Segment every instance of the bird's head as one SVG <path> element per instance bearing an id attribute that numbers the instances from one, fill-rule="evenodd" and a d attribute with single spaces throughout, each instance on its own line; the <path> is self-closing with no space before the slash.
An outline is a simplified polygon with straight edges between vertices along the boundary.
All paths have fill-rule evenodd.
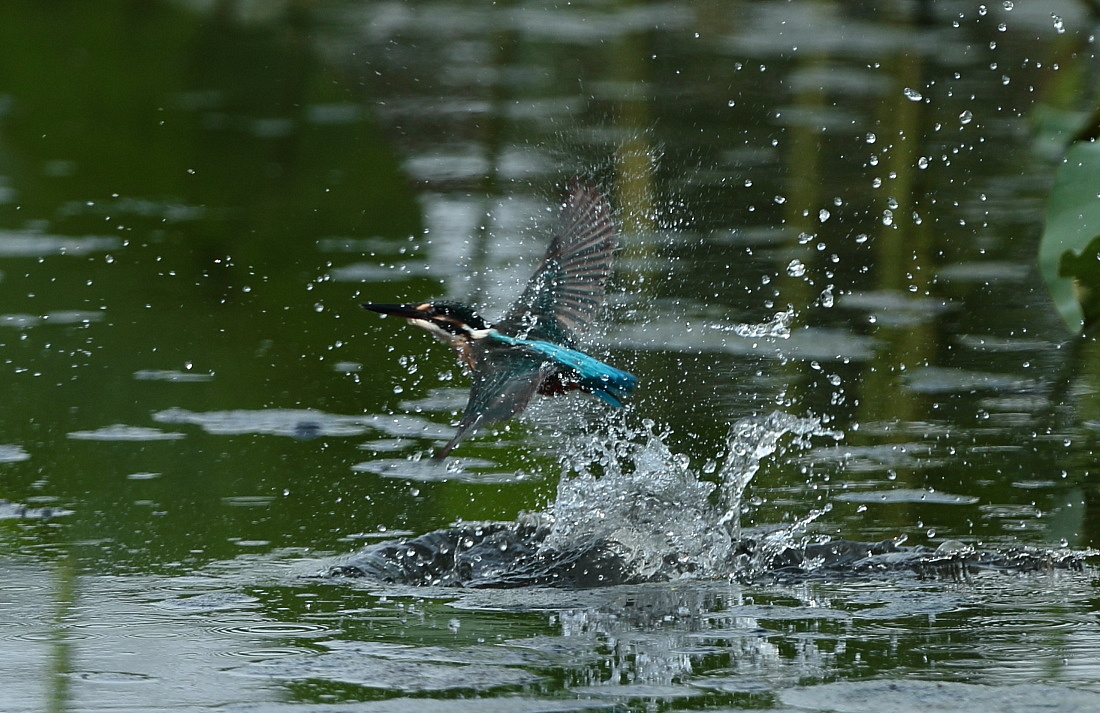
<path id="1" fill-rule="evenodd" d="M 361 305 L 367 309 L 382 314 L 405 318 L 410 323 L 426 330 L 446 342 L 473 338 L 477 331 L 488 329 L 489 325 L 473 308 L 460 303 L 448 301 L 428 301 L 419 303 L 397 304 L 388 304 L 370 303 Z"/>

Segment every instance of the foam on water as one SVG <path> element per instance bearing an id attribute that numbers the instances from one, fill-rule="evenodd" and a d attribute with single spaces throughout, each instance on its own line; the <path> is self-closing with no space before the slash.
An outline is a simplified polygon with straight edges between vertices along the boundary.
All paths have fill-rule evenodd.
<path id="1" fill-rule="evenodd" d="M 742 419 L 731 426 L 721 467 L 716 470 L 716 481 L 703 479 L 691 467 L 688 455 L 674 453 L 666 443 L 669 432 L 657 432 L 653 421 L 645 420 L 641 429 L 632 428 L 622 419 L 601 437 L 587 435 L 568 444 L 562 459 L 564 469 L 555 500 L 546 513 L 553 524 L 541 547 L 549 551 L 582 551 L 596 543 L 612 546 L 639 579 L 659 578 L 737 576 L 760 569 L 772 553 L 792 544 L 793 538 L 823 511 L 812 511 L 803 518 L 765 535 L 765 543 L 750 556 L 740 555 L 742 495 L 764 459 L 777 451 L 784 436 L 793 435 L 790 445 L 804 448 L 813 436 L 840 437 L 816 419 L 777 412 Z"/>

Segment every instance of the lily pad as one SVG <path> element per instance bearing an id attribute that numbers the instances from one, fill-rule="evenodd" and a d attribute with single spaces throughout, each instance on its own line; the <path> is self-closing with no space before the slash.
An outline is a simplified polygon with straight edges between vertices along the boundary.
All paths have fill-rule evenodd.
<path id="1" fill-rule="evenodd" d="M 1041 270 L 1059 312 L 1071 331 L 1089 330 L 1100 319 L 1100 143 L 1076 143 L 1070 147 L 1058 172 L 1048 200 L 1046 221 L 1039 256 Z"/>

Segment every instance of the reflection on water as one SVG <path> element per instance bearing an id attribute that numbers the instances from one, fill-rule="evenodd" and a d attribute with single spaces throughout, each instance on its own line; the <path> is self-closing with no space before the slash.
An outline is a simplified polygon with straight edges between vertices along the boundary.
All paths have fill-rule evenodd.
<path id="1" fill-rule="evenodd" d="M 409 590 L 325 585 L 296 577 L 315 563 L 297 552 L 231 559 L 184 576 L 81 577 L 80 606 L 70 603 L 57 620 L 51 612 L 61 581 L 49 572 L 21 566 L 5 568 L 3 591 L 21 595 L 4 628 L 3 644 L 12 676 L 7 692 L 10 711 L 34 710 L 44 685 L 60 687 L 74 707 L 138 709 L 158 700 L 171 700 L 174 708 L 249 703 L 253 710 L 309 709 L 309 704 L 369 699 L 368 691 L 386 691 L 386 701 L 366 704 L 365 710 L 412 710 L 404 696 L 450 692 L 468 700 L 449 702 L 455 711 L 498 710 L 470 696 L 504 696 L 500 710 L 588 710 L 610 701 L 666 702 L 694 698 L 721 695 L 736 706 L 762 708 L 778 704 L 804 705 L 799 685 L 854 679 L 845 692 L 868 703 L 841 710 L 871 710 L 887 701 L 904 710 L 906 675 L 925 678 L 931 661 L 953 702 L 981 699 L 988 687 L 967 682 L 974 677 L 996 686 L 1008 710 L 1028 710 L 1039 682 L 1054 707 L 1082 705 L 1096 695 L 1092 656 L 1098 643 L 1088 574 L 1065 572 L 1022 578 L 987 572 L 961 585 L 910 578 L 816 584 L 811 587 L 751 587 L 711 581 L 676 587 L 654 585 L 571 591 L 536 589 L 410 596 Z M 45 657 L 64 641 L 64 678 L 50 685 Z M 886 674 L 896 683 L 895 696 L 864 678 L 869 669 Z M 920 700 L 920 681 L 913 681 L 915 700 Z"/>
<path id="2" fill-rule="evenodd" d="M 356 436 L 367 432 L 369 419 L 362 417 L 339 416 L 308 409 L 267 409 L 255 411 L 239 410 L 198 413 L 179 408 L 171 408 L 153 414 L 153 420 L 163 423 L 200 425 L 208 433 L 220 435 L 261 434 L 280 435 L 306 439 L 324 435 L 333 436 Z"/>
<path id="3" fill-rule="evenodd" d="M 781 585 L 699 580 L 603 590 L 443 591 L 311 579 L 324 563 L 370 541 L 554 510 L 566 548 L 625 512 L 610 531 L 652 572 L 670 550 L 720 560 L 737 537 L 733 525 L 827 538 L 1006 551 L 1020 545 L 1081 550 L 1098 545 L 1096 345 L 1070 347 L 1033 264 L 1057 138 L 1028 134 L 1040 101 L 1088 116 L 1091 26 L 1078 3 L 918 3 L 875 6 L 827 1 L 489 6 L 450 3 L 43 2 L 11 0 L 0 5 L 0 43 L 11 58 L 0 78 L 0 674 L 11 711 L 125 709 L 297 710 L 353 703 L 358 711 L 496 711 L 941 708 L 968 705 L 1088 707 L 1097 691 L 1094 569 L 923 581 L 908 573 Z M 428 295 L 510 305 L 543 252 L 560 181 L 580 172 L 611 186 L 625 234 L 603 330 L 588 347 L 643 378 L 620 440 L 600 406 L 563 398 L 535 403 L 523 419 L 464 443 L 458 459 L 440 466 L 422 458 L 450 435 L 468 385 L 444 348 L 366 320 L 358 303 Z M 803 447 L 751 455 L 752 472 L 729 466 L 729 425 L 778 411 L 821 434 Z"/>

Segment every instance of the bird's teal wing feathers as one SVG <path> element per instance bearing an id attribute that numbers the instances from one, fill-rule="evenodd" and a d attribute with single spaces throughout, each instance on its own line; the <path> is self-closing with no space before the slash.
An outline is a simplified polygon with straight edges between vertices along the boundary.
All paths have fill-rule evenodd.
<path id="1" fill-rule="evenodd" d="M 473 346 L 475 365 L 469 399 L 455 435 L 433 458 L 442 460 L 464 438 L 478 429 L 496 422 L 510 418 L 524 409 L 543 381 L 554 369 L 543 356 L 522 350 L 511 349 L 506 344 L 479 339 Z"/>
<path id="2" fill-rule="evenodd" d="M 571 184 L 561 212 L 559 223 L 545 257 L 523 293 L 496 328 L 500 331 L 514 336 L 571 345 L 575 342 L 575 335 L 586 330 L 602 305 L 616 245 L 616 233 L 610 204 L 605 194 L 594 185 L 578 180 Z"/>

